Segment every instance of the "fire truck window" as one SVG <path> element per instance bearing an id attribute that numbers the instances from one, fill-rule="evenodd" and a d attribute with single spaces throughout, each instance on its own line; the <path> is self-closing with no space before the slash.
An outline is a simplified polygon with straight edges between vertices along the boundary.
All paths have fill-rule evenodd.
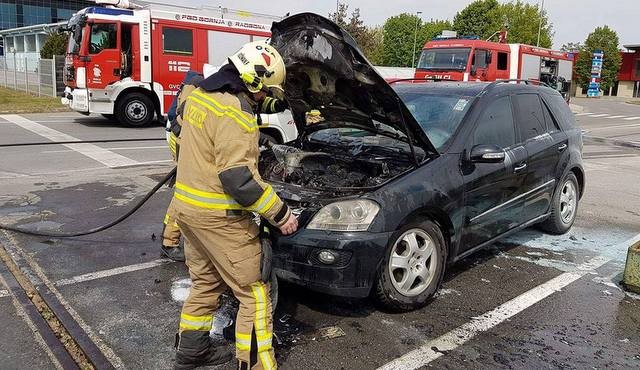
<path id="1" fill-rule="evenodd" d="M 474 132 L 474 145 L 484 144 L 487 145 L 495 145 L 501 148 L 508 148 L 516 143 L 513 115 L 509 96 L 505 96 L 495 100 L 490 106 L 486 108 L 478 122 Z"/>
<path id="2" fill-rule="evenodd" d="M 497 69 L 500 70 L 507 70 L 508 68 L 508 53 L 500 52 L 498 52 L 497 63 Z"/>
<path id="3" fill-rule="evenodd" d="M 476 50 L 474 54 L 473 60 L 473 64 L 475 67 L 482 68 L 486 68 L 487 66 L 486 62 L 487 60 L 487 51 L 485 50 Z"/>
<path id="4" fill-rule="evenodd" d="M 519 94 L 514 96 L 514 103 L 517 113 L 517 125 L 520 136 L 520 141 L 523 142 L 531 138 L 544 134 L 546 130 L 545 120 L 540 99 L 537 94 Z"/>
<path id="5" fill-rule="evenodd" d="M 192 30 L 167 27 L 163 27 L 163 53 L 187 55 L 193 55 L 193 35 Z"/>
<path id="6" fill-rule="evenodd" d="M 117 48 L 117 24 L 96 23 L 91 26 L 91 32 L 89 50 L 89 54 L 96 54 L 106 49 L 113 49 Z"/>

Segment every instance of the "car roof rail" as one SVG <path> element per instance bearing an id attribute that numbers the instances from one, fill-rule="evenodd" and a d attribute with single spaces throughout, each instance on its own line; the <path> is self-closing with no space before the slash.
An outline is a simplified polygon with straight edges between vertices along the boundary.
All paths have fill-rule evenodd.
<path id="1" fill-rule="evenodd" d="M 388 84 L 393 84 L 399 82 L 416 81 L 420 81 L 424 82 L 429 81 L 437 82 L 442 81 L 446 81 L 443 79 L 432 77 L 425 77 L 423 78 L 406 78 L 396 79 L 388 82 Z M 445 80 L 448 81 L 452 81 L 450 80 Z"/>
<path id="2" fill-rule="evenodd" d="M 509 83 L 513 82 L 522 83 L 526 85 L 544 86 L 545 87 L 552 88 L 551 86 L 546 83 L 539 80 L 527 79 L 501 79 L 493 82 L 488 85 L 487 88 L 491 88 L 501 83 Z"/>

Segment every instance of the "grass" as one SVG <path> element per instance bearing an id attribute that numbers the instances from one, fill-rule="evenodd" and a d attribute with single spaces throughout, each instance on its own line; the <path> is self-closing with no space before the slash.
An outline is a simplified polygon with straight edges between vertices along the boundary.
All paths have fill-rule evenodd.
<path id="1" fill-rule="evenodd" d="M 70 111 L 67 107 L 61 104 L 60 98 L 45 96 L 40 97 L 22 92 L 10 89 L 0 87 L 0 114 L 25 113 L 40 113 L 55 112 Z"/>

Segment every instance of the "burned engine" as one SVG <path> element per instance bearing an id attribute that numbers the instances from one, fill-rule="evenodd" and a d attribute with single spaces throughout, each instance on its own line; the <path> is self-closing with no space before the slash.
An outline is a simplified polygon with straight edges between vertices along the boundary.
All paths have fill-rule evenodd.
<path id="1" fill-rule="evenodd" d="M 310 188 L 329 190 L 343 188 L 365 188 L 378 186 L 404 172 L 413 166 L 406 152 L 389 148 L 373 147 L 367 148 L 360 147 L 356 148 L 350 147 L 341 148 L 331 147 L 310 150 L 287 145 L 273 145 L 271 149 L 261 153 L 259 168 L 260 173 L 265 181 L 278 181 Z"/>

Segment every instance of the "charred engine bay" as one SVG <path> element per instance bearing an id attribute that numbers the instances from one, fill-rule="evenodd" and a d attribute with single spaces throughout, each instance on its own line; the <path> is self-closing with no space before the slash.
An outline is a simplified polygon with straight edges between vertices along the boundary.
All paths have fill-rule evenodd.
<path id="1" fill-rule="evenodd" d="M 322 144 L 309 140 L 299 140 L 283 145 L 274 145 L 271 149 L 262 152 L 259 164 L 259 172 L 265 180 L 288 183 L 310 189 L 317 189 L 332 193 L 346 192 L 366 189 L 378 186 L 406 171 L 413 166 L 410 155 L 406 147 L 383 145 L 390 139 L 379 136 L 342 139 L 335 135 L 332 145 Z"/>

